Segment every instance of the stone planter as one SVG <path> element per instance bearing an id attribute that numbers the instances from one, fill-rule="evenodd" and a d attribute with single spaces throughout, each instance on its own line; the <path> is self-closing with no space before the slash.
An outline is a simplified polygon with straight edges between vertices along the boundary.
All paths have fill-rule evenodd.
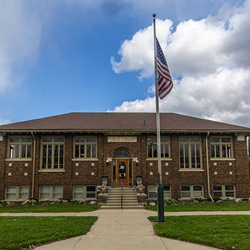
<path id="1" fill-rule="evenodd" d="M 105 194 L 101 193 L 99 194 L 98 195 L 98 205 L 101 205 L 106 204 L 107 199 L 108 195 L 107 193 L 103 193 Z"/>
<path id="2" fill-rule="evenodd" d="M 147 199 L 147 195 L 144 193 L 140 194 L 142 193 L 137 193 L 138 204 L 147 204 L 147 200 L 145 199 Z"/>

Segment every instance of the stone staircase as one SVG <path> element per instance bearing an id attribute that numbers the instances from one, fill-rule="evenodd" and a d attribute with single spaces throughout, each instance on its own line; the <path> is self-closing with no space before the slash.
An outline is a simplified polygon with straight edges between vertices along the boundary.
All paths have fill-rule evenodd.
<path id="1" fill-rule="evenodd" d="M 143 205 L 138 205 L 138 200 L 134 190 L 135 189 L 126 187 L 120 188 L 121 187 L 117 188 L 109 188 L 107 201 L 105 205 L 101 206 L 101 209 L 142 209 L 143 207 Z"/>

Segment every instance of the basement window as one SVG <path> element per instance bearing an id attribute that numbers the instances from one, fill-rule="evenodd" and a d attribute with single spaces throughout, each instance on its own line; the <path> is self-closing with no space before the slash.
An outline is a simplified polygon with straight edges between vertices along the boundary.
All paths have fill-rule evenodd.
<path id="1" fill-rule="evenodd" d="M 5 199 L 11 201 L 19 201 L 17 200 L 23 201 L 29 199 L 29 186 L 6 186 L 5 191 Z"/>
<path id="2" fill-rule="evenodd" d="M 53 186 L 41 185 L 39 191 L 39 199 L 42 200 L 60 200 L 58 199 L 63 198 L 63 186 L 61 185 L 57 185 Z"/>
<path id="3" fill-rule="evenodd" d="M 157 185 L 148 185 L 148 199 L 155 200 L 157 199 Z M 171 186 L 169 185 L 163 185 L 164 189 L 164 200 L 170 199 L 171 197 Z"/>
<path id="4" fill-rule="evenodd" d="M 203 191 L 203 185 L 181 185 L 181 198 L 184 199 L 192 199 L 197 198 L 202 196 L 202 197 L 204 196 Z"/>
<path id="5" fill-rule="evenodd" d="M 217 184 L 213 186 L 213 196 L 215 197 L 226 198 L 228 197 L 233 198 L 237 197 L 235 195 L 235 185 L 231 184 L 227 184 L 223 185 L 221 184 Z"/>

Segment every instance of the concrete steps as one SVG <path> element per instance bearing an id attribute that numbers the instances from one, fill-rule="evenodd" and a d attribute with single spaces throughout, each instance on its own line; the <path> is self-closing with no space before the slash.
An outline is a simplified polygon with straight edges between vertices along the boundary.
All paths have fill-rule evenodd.
<path id="1" fill-rule="evenodd" d="M 101 209 L 142 209 L 143 207 L 142 205 L 138 205 L 138 201 L 137 197 L 133 188 L 123 187 L 122 189 L 120 188 L 111 188 L 109 189 L 107 201 L 105 205 L 101 206 Z M 122 196 L 121 194 L 122 191 Z"/>

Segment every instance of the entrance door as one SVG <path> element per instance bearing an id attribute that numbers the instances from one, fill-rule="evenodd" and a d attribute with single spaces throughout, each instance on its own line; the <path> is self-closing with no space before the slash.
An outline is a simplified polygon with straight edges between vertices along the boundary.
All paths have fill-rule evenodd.
<path id="1" fill-rule="evenodd" d="M 117 187 L 122 186 L 129 186 L 129 160 L 125 159 L 117 159 L 116 162 L 116 183 Z"/>

